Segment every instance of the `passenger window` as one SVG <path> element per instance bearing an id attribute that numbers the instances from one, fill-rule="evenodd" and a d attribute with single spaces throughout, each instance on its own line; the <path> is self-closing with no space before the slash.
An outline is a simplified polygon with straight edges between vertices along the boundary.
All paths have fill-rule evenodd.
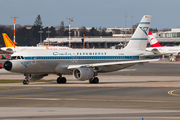
<path id="1" fill-rule="evenodd" d="M 21 55 L 21 59 L 24 59 L 23 55 L 22 57 Z"/>

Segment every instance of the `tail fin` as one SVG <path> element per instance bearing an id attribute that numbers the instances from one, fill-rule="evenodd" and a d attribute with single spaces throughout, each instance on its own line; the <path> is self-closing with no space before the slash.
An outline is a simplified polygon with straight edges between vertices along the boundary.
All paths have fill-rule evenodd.
<path id="1" fill-rule="evenodd" d="M 130 40 L 126 47 L 123 49 L 128 49 L 133 50 L 131 49 L 136 50 L 143 50 L 143 52 L 146 48 L 148 34 L 151 20 L 151 16 L 149 15 L 145 15 L 141 20 L 136 30 Z"/>
<path id="2" fill-rule="evenodd" d="M 11 40 L 6 33 L 2 33 L 4 41 L 6 47 L 17 47 Z"/>
<path id="3" fill-rule="evenodd" d="M 149 38 L 151 47 L 163 47 L 152 34 L 153 33 L 149 32 L 148 37 Z"/>

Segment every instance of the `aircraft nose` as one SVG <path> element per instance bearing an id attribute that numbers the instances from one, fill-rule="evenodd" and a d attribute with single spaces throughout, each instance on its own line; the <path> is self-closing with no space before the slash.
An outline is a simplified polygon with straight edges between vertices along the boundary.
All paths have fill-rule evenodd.
<path id="1" fill-rule="evenodd" d="M 12 68 L 12 62 L 8 61 L 6 61 L 3 66 L 7 71 L 10 71 Z"/>

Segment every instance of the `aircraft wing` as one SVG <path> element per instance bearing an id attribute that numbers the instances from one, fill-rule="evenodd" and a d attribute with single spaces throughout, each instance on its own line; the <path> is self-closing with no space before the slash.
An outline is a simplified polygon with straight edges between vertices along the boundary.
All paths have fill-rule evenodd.
<path id="1" fill-rule="evenodd" d="M 142 59 L 143 59 L 147 57 L 152 57 L 164 55 L 174 54 L 172 53 L 154 53 L 156 54 L 148 55 L 143 55 L 139 57 Z"/>
<path id="2" fill-rule="evenodd" d="M 160 51 L 156 48 L 152 48 L 154 49 L 147 48 L 146 51 L 150 51 L 154 53 L 155 54 L 151 56 L 155 56 L 165 55 L 174 54 L 178 54 L 180 52 L 172 52 L 174 51 L 166 53 L 164 51 L 163 53 L 159 52 Z"/>
<path id="3" fill-rule="evenodd" d="M 107 66 L 122 65 L 127 65 L 134 64 L 143 63 L 150 62 L 159 61 L 159 59 L 151 59 L 147 60 L 142 60 L 128 61 L 124 61 L 120 62 L 122 61 L 114 62 L 109 62 L 101 63 L 87 64 L 73 65 L 69 65 L 67 69 L 76 69 L 82 67 L 100 67 Z"/>

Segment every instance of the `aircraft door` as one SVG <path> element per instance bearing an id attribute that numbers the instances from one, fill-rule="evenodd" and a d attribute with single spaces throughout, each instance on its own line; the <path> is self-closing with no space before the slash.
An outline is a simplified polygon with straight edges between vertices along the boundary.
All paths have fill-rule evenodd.
<path id="1" fill-rule="evenodd" d="M 31 56 L 30 60 L 31 58 L 31 63 L 32 65 L 36 65 L 36 56 L 35 58 L 36 53 L 32 51 L 30 53 L 30 58 Z"/>
<path id="2" fill-rule="evenodd" d="M 72 55 L 71 57 L 71 59 L 72 57 L 71 62 L 77 62 L 78 60 L 77 61 L 77 56 L 76 55 Z"/>

